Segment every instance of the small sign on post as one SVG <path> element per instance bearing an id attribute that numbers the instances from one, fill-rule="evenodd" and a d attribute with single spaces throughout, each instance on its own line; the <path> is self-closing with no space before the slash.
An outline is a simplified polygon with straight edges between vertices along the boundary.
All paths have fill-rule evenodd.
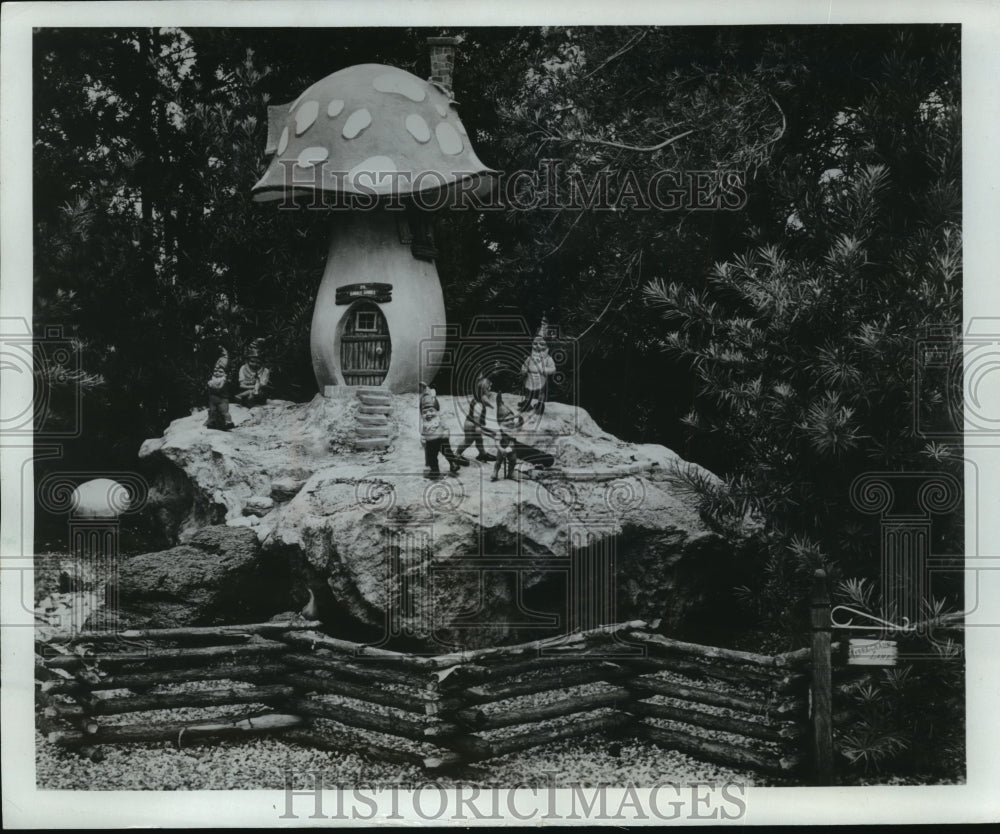
<path id="1" fill-rule="evenodd" d="M 848 643 L 847 665 L 852 665 L 897 666 L 898 654 L 897 642 L 890 640 L 884 640 L 853 638 Z"/>

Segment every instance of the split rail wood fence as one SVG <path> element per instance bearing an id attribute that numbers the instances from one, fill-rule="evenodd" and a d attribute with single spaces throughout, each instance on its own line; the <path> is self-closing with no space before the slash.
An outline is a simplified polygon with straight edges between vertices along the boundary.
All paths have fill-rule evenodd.
<path id="1" fill-rule="evenodd" d="M 41 730 L 49 740 L 99 758 L 101 745 L 169 740 L 181 746 L 208 738 L 280 733 L 285 740 L 329 750 L 352 752 L 433 770 L 501 756 L 556 740 L 597 734 L 621 740 L 639 738 L 724 764 L 803 779 L 815 768 L 816 719 L 811 721 L 808 706 L 815 665 L 811 649 L 770 656 L 690 643 L 666 638 L 642 620 L 517 645 L 426 656 L 391 651 L 333 638 L 300 621 L 231 626 L 81 634 L 63 643 L 40 643 L 36 666 Z"/>

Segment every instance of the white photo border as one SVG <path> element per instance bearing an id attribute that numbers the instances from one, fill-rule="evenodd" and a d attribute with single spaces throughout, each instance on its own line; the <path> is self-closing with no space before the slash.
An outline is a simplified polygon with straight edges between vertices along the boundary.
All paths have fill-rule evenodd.
<path id="1" fill-rule="evenodd" d="M 992 270 L 997 267 L 998 187 L 996 152 L 1000 113 L 1000 97 L 995 94 L 1000 63 L 1000 6 L 971 0 L 944 2 L 785 1 L 663 2 L 531 2 L 508 0 L 504 3 L 379 1 L 333 3 L 308 0 L 243 2 L 166 0 L 161 2 L 4 3 L 0 42 L 0 316 L 32 321 L 32 170 L 32 28 L 51 26 L 319 27 L 391 26 L 815 24 L 956 22 L 962 24 L 964 291 L 964 317 L 1000 317 L 1000 287 Z M 21 573 L 31 588 L 33 501 L 22 499 L 33 494 L 30 439 L 3 438 L 0 451 L 2 514 L 0 522 L 0 608 L 4 613 L 2 635 L 2 761 L 4 822 L 11 827 L 100 827 L 155 826 L 283 827 L 284 791 L 115 791 L 38 791 L 35 786 L 32 615 L 21 604 Z M 1000 758 L 996 755 L 1000 706 L 1000 656 L 990 627 L 967 629 L 967 784 L 951 786 L 748 788 L 746 814 L 736 824 L 986 822 L 1000 820 Z M 969 444 L 966 453 L 978 469 L 981 514 L 967 501 L 967 541 L 984 568 L 995 561 L 1000 568 L 1000 514 L 990 510 L 1000 502 L 1000 450 Z M 1000 620 L 1000 573 L 984 569 L 975 619 L 983 625 Z M 6 374 L 0 414 L 30 399 L 32 379 Z M 295 825 L 351 825 L 352 820 L 309 820 L 306 811 Z M 517 801 L 522 814 L 545 801 L 526 792 Z M 496 821 L 439 819 L 438 824 L 485 825 Z M 663 824 L 654 818 L 614 823 Z M 560 820 L 559 824 L 592 824 L 585 820 Z M 976 575 L 968 572 L 970 599 Z M 379 820 L 378 824 L 403 824 L 406 820 Z M 507 824 L 540 824 L 531 819 Z"/>

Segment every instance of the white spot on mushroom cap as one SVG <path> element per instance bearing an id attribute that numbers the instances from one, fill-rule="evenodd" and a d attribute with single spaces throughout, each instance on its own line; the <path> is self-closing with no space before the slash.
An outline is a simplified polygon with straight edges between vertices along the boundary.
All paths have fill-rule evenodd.
<path id="1" fill-rule="evenodd" d="M 308 100 L 303 103 L 295 113 L 296 135 L 300 135 L 314 123 L 318 115 L 319 109 L 319 103 L 315 100 Z"/>
<path id="2" fill-rule="evenodd" d="M 413 78 L 398 72 L 392 72 L 379 75 L 373 81 L 374 90 L 385 93 L 396 93 L 404 96 L 415 102 L 422 102 L 426 97 L 426 90 Z"/>
<path id="3" fill-rule="evenodd" d="M 344 108 L 345 102 L 339 99 L 335 99 L 329 102 L 327 110 L 328 116 L 331 118 L 338 116 Z"/>
<path id="4" fill-rule="evenodd" d="M 430 138 L 430 129 L 423 117 L 415 113 L 410 113 L 405 120 L 405 127 L 416 140 L 422 143 L 426 143 Z"/>
<path id="5" fill-rule="evenodd" d="M 434 105 L 439 114 L 442 118 L 446 118 L 448 114 L 448 110 L 447 105 L 439 102 Z"/>
<path id="6" fill-rule="evenodd" d="M 289 138 L 289 131 L 287 125 L 286 125 L 283 130 L 278 142 L 277 153 L 279 155 L 283 154 L 287 146 Z"/>
<path id="7" fill-rule="evenodd" d="M 371 114 L 367 108 L 363 108 L 353 111 L 345 122 L 342 131 L 343 137 L 347 139 L 353 139 L 371 124 L 372 119 Z"/>
<path id="8" fill-rule="evenodd" d="M 314 165 L 327 159 L 329 152 L 327 148 L 319 146 L 311 146 L 302 150 L 298 156 L 297 163 L 300 167 L 309 167 Z"/>
<path id="9" fill-rule="evenodd" d="M 378 192 L 383 193 L 390 190 L 394 185 L 394 178 L 382 175 L 396 173 L 398 169 L 394 160 L 387 156 L 377 155 L 366 159 L 351 169 L 347 175 L 347 181 L 357 188 L 373 189 Z"/>
<path id="10" fill-rule="evenodd" d="M 461 138 L 453 126 L 447 122 L 440 122 L 436 127 L 435 131 L 438 143 L 443 153 L 450 155 L 456 155 L 462 152 L 463 148 L 463 143 Z"/>

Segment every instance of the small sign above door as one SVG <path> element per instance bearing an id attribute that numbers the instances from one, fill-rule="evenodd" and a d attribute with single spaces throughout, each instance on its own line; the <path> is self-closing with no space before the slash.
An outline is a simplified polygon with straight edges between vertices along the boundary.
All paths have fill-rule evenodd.
<path id="1" fill-rule="evenodd" d="M 366 299 L 378 303 L 386 303 L 392 301 L 392 285 L 387 283 L 359 283 L 337 287 L 335 301 L 337 305 L 349 304 L 360 299 Z"/>

